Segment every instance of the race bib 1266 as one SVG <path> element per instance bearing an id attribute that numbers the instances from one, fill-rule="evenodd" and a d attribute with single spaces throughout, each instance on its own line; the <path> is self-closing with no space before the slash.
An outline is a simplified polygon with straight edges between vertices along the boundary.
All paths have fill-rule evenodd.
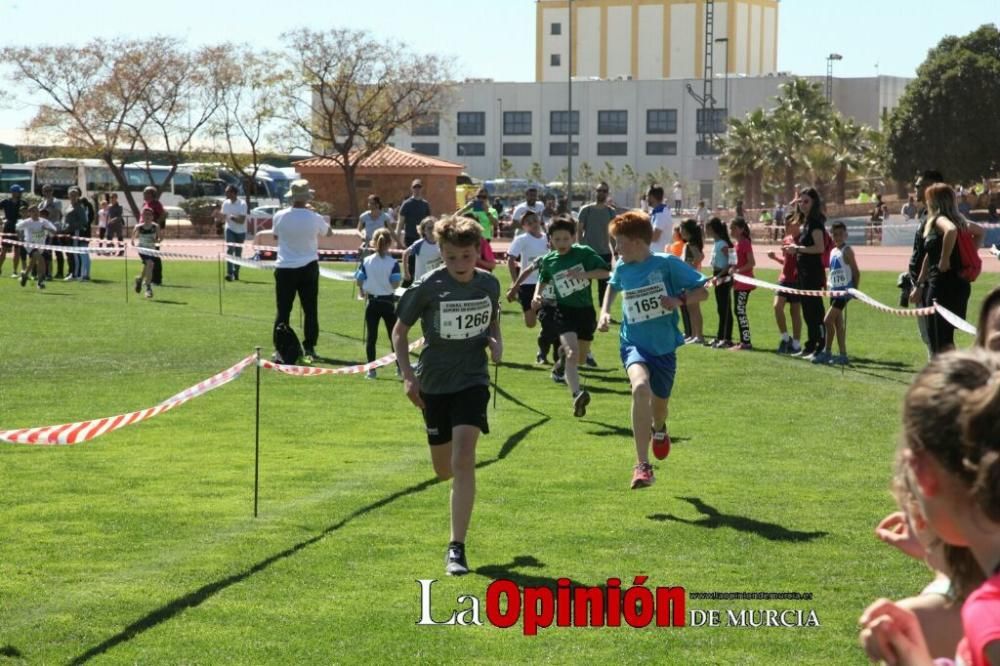
<path id="1" fill-rule="evenodd" d="M 457 340 L 473 338 L 485 332 L 489 326 L 493 309 L 489 297 L 484 297 L 478 300 L 443 301 L 440 304 L 440 323 L 439 334 L 442 339 Z"/>
<path id="2" fill-rule="evenodd" d="M 623 309 L 629 322 L 636 323 L 648 321 L 671 314 L 673 310 L 665 309 L 661 302 L 661 297 L 667 297 L 665 286 L 661 283 L 623 291 Z"/>

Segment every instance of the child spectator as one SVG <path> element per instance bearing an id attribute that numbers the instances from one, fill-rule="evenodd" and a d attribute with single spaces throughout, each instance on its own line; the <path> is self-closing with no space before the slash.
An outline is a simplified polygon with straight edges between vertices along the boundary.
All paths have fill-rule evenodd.
<path id="1" fill-rule="evenodd" d="M 773 305 L 775 320 L 781 337 L 777 351 L 778 354 L 792 354 L 801 352 L 800 338 L 802 321 L 800 299 L 797 294 L 778 291 L 775 295 Z M 798 287 L 797 264 L 795 256 L 769 251 L 767 256 L 782 266 L 779 278 L 779 286 L 794 289 Z M 794 245 L 800 231 L 800 221 L 798 215 L 794 214 L 787 219 L 782 246 L 787 247 Z M 785 315 L 785 303 L 788 303 L 792 322 L 792 335 L 789 337 Z"/>
<path id="2" fill-rule="evenodd" d="M 393 242 L 392 233 L 388 228 L 381 228 L 373 232 L 372 241 L 375 253 L 365 258 L 356 275 L 356 279 L 362 297 L 366 299 L 365 319 L 366 327 L 366 353 L 368 363 L 375 361 L 379 322 L 384 322 L 388 337 L 391 337 L 396 321 L 394 306 L 394 291 L 401 281 L 400 265 L 389 253 L 389 248 Z M 376 369 L 370 369 L 366 375 L 366 379 L 376 379 Z"/>
<path id="3" fill-rule="evenodd" d="M 541 222 L 538 215 L 531 210 L 522 215 L 520 222 L 523 233 L 515 237 L 507 253 L 507 263 L 512 282 L 519 285 L 514 295 L 521 305 L 525 326 L 532 329 L 536 325 L 538 308 L 534 307 L 533 301 L 537 275 L 532 270 L 524 279 L 519 282 L 520 273 L 530 267 L 536 259 L 548 253 L 548 240 L 541 230 Z M 548 342 L 543 339 L 543 334 L 538 335 L 538 350 L 535 361 L 540 364 L 547 363 Z M 514 291 L 513 286 L 508 294 L 508 300 Z"/>
<path id="4" fill-rule="evenodd" d="M 723 222 L 718 217 L 714 217 L 708 221 L 707 234 L 709 239 L 714 241 L 711 263 L 713 274 L 714 293 L 716 302 L 718 318 L 718 325 L 716 337 L 711 346 L 715 348 L 727 348 L 732 347 L 732 316 L 730 306 L 730 296 L 732 288 L 732 282 L 728 275 L 733 244 Z"/>
<path id="5" fill-rule="evenodd" d="M 150 208 L 143 208 L 141 218 L 141 224 L 137 225 L 133 232 L 132 243 L 134 247 L 138 241 L 138 253 L 143 267 L 140 275 L 135 278 L 135 292 L 140 293 L 144 287 L 146 298 L 153 298 L 153 292 L 151 286 L 156 257 L 152 254 L 143 250 L 155 250 L 158 243 L 162 240 L 161 236 L 160 227 L 155 221 L 154 211 Z"/>
<path id="6" fill-rule="evenodd" d="M 701 227 L 695 219 L 688 219 L 680 224 L 680 233 L 684 241 L 683 258 L 685 262 L 695 270 L 700 272 L 704 257 Z M 690 344 L 704 344 L 703 321 L 699 302 L 685 303 L 681 309 L 686 335 L 685 343 Z"/>
<path id="7" fill-rule="evenodd" d="M 418 228 L 422 237 L 404 250 L 403 256 L 401 261 L 404 274 L 404 283 L 408 284 L 422 277 L 427 273 L 438 268 L 442 265 L 440 250 L 435 240 L 433 230 L 436 218 L 430 216 L 423 219 Z M 413 263 L 414 269 L 414 275 L 409 274 L 411 255 L 416 259 Z"/>
<path id="8" fill-rule="evenodd" d="M 755 263 L 750 236 L 749 228 L 745 220 L 741 218 L 735 218 L 730 225 L 730 232 L 735 245 L 736 261 L 731 270 L 733 274 L 749 277 L 753 277 L 753 270 Z M 734 311 L 739 329 L 740 337 L 740 343 L 731 348 L 735 351 L 752 349 L 750 325 L 747 310 L 747 306 L 750 293 L 756 287 L 737 281 L 732 285 L 735 293 Z"/>
<path id="9" fill-rule="evenodd" d="M 831 234 L 835 246 L 830 255 L 829 276 L 830 290 L 846 290 L 852 288 L 857 288 L 860 284 L 861 273 L 857 265 L 855 255 L 852 248 L 846 244 L 847 238 L 847 227 L 842 221 L 832 223 Z M 845 311 L 848 301 L 852 298 L 848 293 L 843 296 L 831 298 L 830 307 L 825 316 L 825 348 L 813 357 L 812 362 L 816 364 L 828 364 L 847 365 Z M 832 356 L 832 350 L 834 336 L 836 334 L 839 356 Z"/>

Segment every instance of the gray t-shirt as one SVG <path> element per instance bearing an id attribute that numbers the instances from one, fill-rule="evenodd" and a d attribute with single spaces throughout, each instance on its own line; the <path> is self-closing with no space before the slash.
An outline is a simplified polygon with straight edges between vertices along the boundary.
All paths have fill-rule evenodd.
<path id="1" fill-rule="evenodd" d="M 617 215 L 614 210 L 606 206 L 599 206 L 595 204 L 588 204 L 581 209 L 579 215 L 579 224 L 580 230 L 579 243 L 591 247 L 598 255 L 609 255 L 611 252 L 608 229 L 609 222 Z"/>
<path id="2" fill-rule="evenodd" d="M 411 328 L 420 319 L 426 342 L 417 371 L 422 391 L 429 394 L 441 394 L 454 393 L 473 386 L 489 386 L 489 377 L 486 352 L 490 324 L 499 314 L 500 285 L 496 277 L 485 271 L 477 269 L 472 280 L 467 283 L 458 282 L 448 272 L 446 267 L 441 267 L 426 274 L 402 294 L 397 310 L 398 319 Z"/>

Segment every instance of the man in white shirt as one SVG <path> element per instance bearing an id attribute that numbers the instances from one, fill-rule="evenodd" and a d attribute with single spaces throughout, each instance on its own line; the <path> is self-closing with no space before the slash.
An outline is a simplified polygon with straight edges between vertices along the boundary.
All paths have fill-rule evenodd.
<path id="1" fill-rule="evenodd" d="M 333 234 L 333 230 L 323 217 L 305 206 L 313 198 L 307 180 L 296 180 L 291 185 L 289 195 L 293 207 L 275 213 L 272 228 L 278 248 L 275 266 L 275 279 L 277 310 L 275 327 L 281 323 L 288 325 L 296 294 L 298 294 L 304 317 L 304 329 L 303 348 L 308 361 L 316 357 L 315 347 L 319 334 L 318 313 L 318 285 L 319 275 L 318 252 L 318 237 L 322 235 L 329 236 Z"/>
<path id="2" fill-rule="evenodd" d="M 646 197 L 648 204 L 651 208 L 651 220 L 653 231 L 651 246 L 651 252 L 661 253 L 665 252 L 668 245 L 672 240 L 672 231 L 673 227 L 671 210 L 664 202 L 664 188 L 659 185 L 653 185 L 648 189 Z"/>
<path id="3" fill-rule="evenodd" d="M 539 216 L 538 220 L 542 220 L 542 214 L 545 209 L 545 204 L 537 199 L 538 193 L 536 187 L 532 186 L 525 191 L 526 201 L 519 204 L 515 207 L 512 216 L 516 235 L 522 234 L 521 224 L 523 216 L 530 211 Z"/>
<path id="4" fill-rule="evenodd" d="M 682 211 L 683 201 L 683 191 L 680 182 L 675 182 L 673 188 L 674 214 L 680 215 Z"/>
<path id="5" fill-rule="evenodd" d="M 226 255 L 242 258 L 243 243 L 246 237 L 246 229 L 247 207 L 245 201 L 238 200 L 238 192 L 235 186 L 229 184 L 225 190 L 226 199 L 222 204 L 221 209 L 216 212 L 216 220 L 225 224 Z M 240 267 L 237 263 L 227 262 L 227 273 L 225 279 L 229 281 L 238 280 Z"/>

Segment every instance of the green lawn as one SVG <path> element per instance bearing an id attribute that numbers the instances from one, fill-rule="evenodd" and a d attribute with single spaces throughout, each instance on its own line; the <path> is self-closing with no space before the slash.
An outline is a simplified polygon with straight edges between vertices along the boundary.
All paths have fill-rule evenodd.
<path id="1" fill-rule="evenodd" d="M 585 419 L 573 419 L 568 392 L 534 364 L 534 331 L 525 331 L 516 305 L 504 308 L 506 355 L 490 434 L 480 440 L 477 502 L 467 549 L 474 574 L 457 580 L 442 576 L 448 529 L 448 484 L 434 482 L 419 413 L 407 402 L 391 370 L 370 382 L 359 376 L 304 378 L 262 374 L 260 518 L 252 518 L 255 373 L 159 417 L 77 447 L 0 446 L 0 663 L 53 663 L 441 663 L 865 663 L 856 643 L 856 618 L 872 598 L 915 593 L 928 578 L 926 570 L 873 539 L 872 526 L 894 506 L 887 490 L 902 394 L 924 357 L 913 320 L 893 318 L 854 303 L 848 309 L 850 349 L 858 364 L 844 372 L 777 356 L 769 293 L 758 290 L 750 299 L 755 343 L 767 352 L 730 353 L 702 348 L 681 349 L 670 426 L 676 445 L 648 491 L 628 490 L 633 454 L 628 428 L 629 389 L 618 361 L 616 333 L 599 336 L 594 349 L 601 368 L 584 373 L 594 399 Z M 94 261 L 93 284 L 54 283 L 43 293 L 5 277 L 0 282 L 0 428 L 37 426 L 111 415 L 151 405 L 235 363 L 261 345 L 269 352 L 274 287 L 269 273 L 244 269 L 245 282 L 224 285 L 224 315 L 219 314 L 216 264 L 167 261 L 166 281 L 152 302 L 125 294 L 121 261 Z M 689 609 L 798 608 L 816 611 L 821 628 L 548 628 L 531 638 L 512 628 L 478 627 L 420 627 L 419 579 L 435 579 L 434 616 L 447 618 L 462 593 L 484 599 L 491 578 L 510 577 L 525 585 L 550 584 L 562 576 L 592 586 L 618 576 L 627 587 L 635 575 L 648 575 L 648 586 L 685 586 L 688 591 L 811 592 L 813 602 L 687 601 Z M 363 360 L 362 311 L 348 283 L 321 281 L 319 353 L 345 363 Z M 896 300 L 895 275 L 865 274 L 865 291 L 888 304 Z M 714 331 L 714 304 L 706 303 L 706 331 Z M 976 283 L 972 311 L 991 283 Z"/>

